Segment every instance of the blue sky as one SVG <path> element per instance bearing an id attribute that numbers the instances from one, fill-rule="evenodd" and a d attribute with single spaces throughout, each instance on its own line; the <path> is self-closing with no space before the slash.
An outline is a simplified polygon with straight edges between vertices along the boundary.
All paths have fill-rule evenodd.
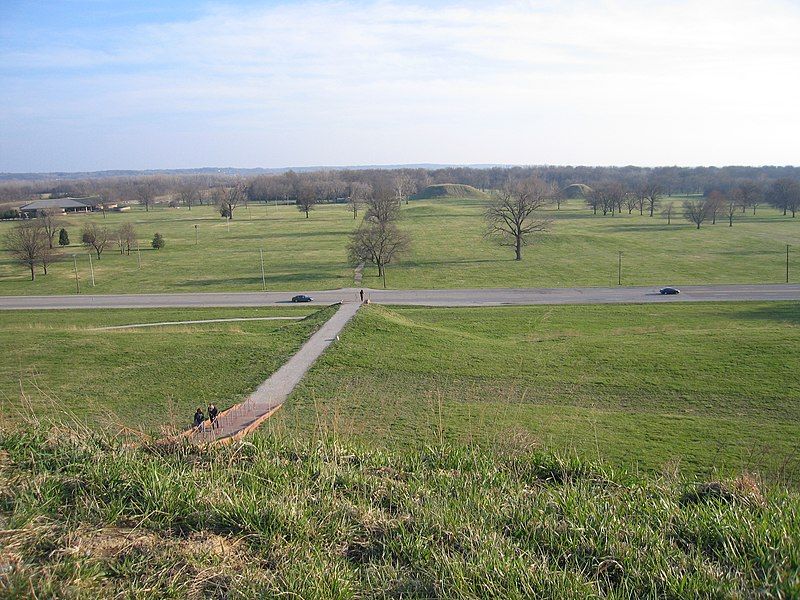
<path id="1" fill-rule="evenodd" d="M 0 5 L 0 172 L 235 166 L 239 167 L 417 163 L 622 164 L 798 164 L 800 129 L 800 5 L 789 0 L 536 2 L 515 1 L 481 2 L 182 2 L 74 1 L 46 2 L 1 0 Z"/>

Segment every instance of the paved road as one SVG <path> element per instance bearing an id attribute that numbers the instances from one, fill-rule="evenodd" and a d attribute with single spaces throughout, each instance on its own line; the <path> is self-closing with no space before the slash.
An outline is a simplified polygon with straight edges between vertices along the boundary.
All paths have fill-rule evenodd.
<path id="1" fill-rule="evenodd" d="M 480 306 L 556 304 L 714 301 L 769 300 L 800 300 L 800 284 L 771 284 L 767 285 L 714 285 L 681 287 L 682 294 L 674 296 L 661 296 L 656 287 L 570 288 L 521 288 L 425 290 L 364 290 L 373 303 L 388 304 L 442 306 Z M 39 296 L 0 296 L 0 309 L 136 308 L 165 307 L 205 307 L 288 306 L 294 292 L 264 292 L 224 293 L 186 293 L 164 294 Z M 357 287 L 338 290 L 309 292 L 315 299 L 314 305 L 356 301 L 358 297 Z"/>
<path id="2" fill-rule="evenodd" d="M 209 430 L 204 433 L 197 433 L 192 436 L 196 441 L 204 443 L 236 436 L 247 432 L 256 427 L 278 407 L 283 403 L 311 366 L 335 339 L 347 323 L 354 317 L 360 306 L 358 302 L 350 302 L 342 305 L 336 313 L 315 333 L 307 340 L 300 350 L 266 380 L 242 403 L 220 414 L 221 429 Z"/>

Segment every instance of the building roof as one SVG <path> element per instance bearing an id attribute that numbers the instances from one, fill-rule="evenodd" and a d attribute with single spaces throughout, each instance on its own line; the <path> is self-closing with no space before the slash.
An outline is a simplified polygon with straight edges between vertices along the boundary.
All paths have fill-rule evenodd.
<path id="1" fill-rule="evenodd" d="M 41 209 L 56 208 L 64 209 L 71 208 L 86 208 L 92 206 L 89 201 L 83 201 L 70 198 L 58 198 L 56 199 L 49 199 L 37 200 L 20 207 L 20 211 L 43 210 Z"/>

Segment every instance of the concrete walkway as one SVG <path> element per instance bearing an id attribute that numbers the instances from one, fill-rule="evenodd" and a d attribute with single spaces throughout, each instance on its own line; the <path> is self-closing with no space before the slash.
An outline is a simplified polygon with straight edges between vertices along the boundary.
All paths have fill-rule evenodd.
<path id="1" fill-rule="evenodd" d="M 361 305 L 357 302 L 342 303 L 333 317 L 306 341 L 299 351 L 265 381 L 243 402 L 221 413 L 218 418 L 220 427 L 203 433 L 193 433 L 190 438 L 198 443 L 225 442 L 237 439 L 255 429 L 278 409 L 301 380 L 307 371 L 337 337 L 344 327 L 355 315 Z"/>

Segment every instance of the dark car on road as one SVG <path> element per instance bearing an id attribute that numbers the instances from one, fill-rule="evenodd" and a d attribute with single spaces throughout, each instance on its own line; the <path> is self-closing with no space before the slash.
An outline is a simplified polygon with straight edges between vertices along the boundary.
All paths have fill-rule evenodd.
<path id="1" fill-rule="evenodd" d="M 676 288 L 672 287 L 664 287 L 659 290 L 660 294 L 665 295 L 670 295 L 679 294 L 680 290 Z"/>
<path id="2" fill-rule="evenodd" d="M 312 302 L 313 298 L 307 295 L 304 294 L 300 294 L 293 297 L 292 297 L 291 301 L 294 302 Z"/>

